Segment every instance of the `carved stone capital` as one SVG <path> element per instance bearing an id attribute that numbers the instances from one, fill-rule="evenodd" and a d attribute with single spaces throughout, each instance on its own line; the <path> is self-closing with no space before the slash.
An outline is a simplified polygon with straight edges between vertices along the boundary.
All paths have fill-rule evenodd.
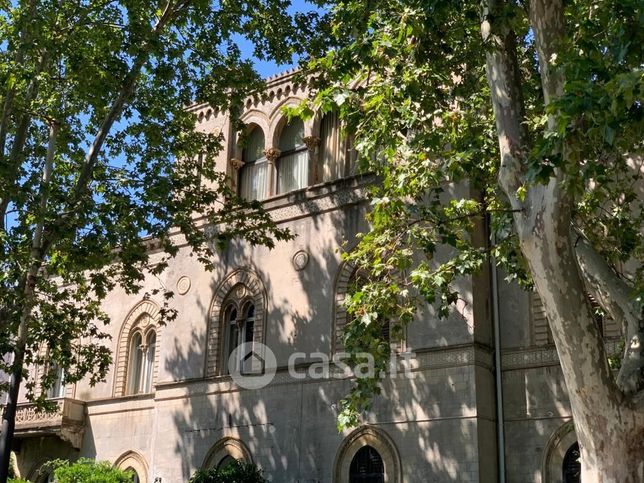
<path id="1" fill-rule="evenodd" d="M 308 136 L 303 138 L 303 141 L 306 146 L 308 150 L 313 151 L 319 146 L 321 141 L 319 137 L 315 136 Z"/>
<path id="2" fill-rule="evenodd" d="M 241 160 L 236 158 L 231 158 L 230 161 L 231 166 L 236 170 L 242 169 L 240 168 L 243 167 L 245 163 Z"/>
<path id="3" fill-rule="evenodd" d="M 266 158 L 269 162 L 274 163 L 279 156 L 280 156 L 281 152 L 279 149 L 273 147 L 263 151 L 264 154 Z"/>

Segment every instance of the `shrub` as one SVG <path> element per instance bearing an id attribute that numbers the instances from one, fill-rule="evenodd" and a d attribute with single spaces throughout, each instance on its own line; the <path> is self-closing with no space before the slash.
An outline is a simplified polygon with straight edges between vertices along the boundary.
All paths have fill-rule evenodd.
<path id="1" fill-rule="evenodd" d="M 265 483 L 268 481 L 262 476 L 262 471 L 252 464 L 238 461 L 236 461 L 222 468 L 216 468 L 204 470 L 199 470 L 190 478 L 190 483 Z"/>
<path id="2" fill-rule="evenodd" d="M 82 458 L 73 463 L 65 460 L 55 460 L 46 464 L 54 469 L 55 482 L 60 483 L 132 483 L 132 473 L 115 468 L 108 462 L 97 462 L 92 459 Z"/>

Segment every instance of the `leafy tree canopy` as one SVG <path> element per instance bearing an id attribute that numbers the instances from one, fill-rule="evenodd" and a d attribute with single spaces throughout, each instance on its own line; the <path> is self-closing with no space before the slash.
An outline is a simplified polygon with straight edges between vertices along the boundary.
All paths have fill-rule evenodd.
<path id="1" fill-rule="evenodd" d="M 348 309 L 357 315 L 347 330 L 345 345 L 353 351 L 370 350 L 385 369 L 388 362 L 388 345 L 378 341 L 377 319 L 395 322 L 391 334 L 400 336 L 425 300 L 433 304 L 438 315 L 444 317 L 459 299 L 459 279 L 478 273 L 491 258 L 514 280 L 528 289 L 534 284 L 530 262 L 523 251 L 517 222 L 535 203 L 529 198 L 555 178 L 570 202 L 570 229 L 578 246 L 588 247 L 608 264 L 611 273 L 628 287 L 628 303 L 634 313 L 642 315 L 642 151 L 644 75 L 643 67 L 644 19 L 639 1 L 565 2 L 563 33 L 556 41 L 556 51 L 545 60 L 564 82 L 562 96 L 549 96 L 540 47 L 528 2 L 478 2 L 413 0 L 372 2 L 332 1 L 332 38 L 336 48 L 309 63 L 307 72 L 317 75 L 319 90 L 314 100 L 301 106 L 294 114 L 309 115 L 317 109 L 339 111 L 349 134 L 355 137 L 362 170 L 375 173 L 381 181 L 371 189 L 370 229 L 347 257 L 370 277 L 348 300 Z M 358 424 L 373 395 L 379 392 L 378 380 L 360 379 L 344 403 L 338 422 L 340 428 Z M 492 101 L 516 105 L 521 146 L 509 157 L 499 149 L 507 144 L 505 131 Z M 516 83 L 502 85 L 489 63 L 498 52 L 508 56 Z M 518 167 L 508 175 L 500 166 L 499 159 L 519 159 Z M 641 369 L 628 393 L 643 388 Z M 485 219 L 491 220 L 491 244 L 484 233 Z M 557 27 L 544 22 L 544 30 Z"/>

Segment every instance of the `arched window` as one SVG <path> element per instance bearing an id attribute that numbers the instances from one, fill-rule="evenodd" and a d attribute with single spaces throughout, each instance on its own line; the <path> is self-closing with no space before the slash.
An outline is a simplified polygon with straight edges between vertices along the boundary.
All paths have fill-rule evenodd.
<path id="1" fill-rule="evenodd" d="M 264 329 L 266 321 L 266 292 L 262 282 L 254 272 L 245 268 L 241 268 L 229 274 L 216 289 L 210 309 L 207 345 L 208 354 L 206 360 L 206 376 L 217 376 L 231 373 L 228 362 L 233 351 L 238 345 L 245 342 L 264 343 Z M 239 367 L 240 361 L 233 361 L 237 368 L 245 371 L 244 367 Z"/>
<path id="2" fill-rule="evenodd" d="M 364 426 L 355 430 L 345 438 L 338 450 L 334 465 L 334 481 L 340 482 L 359 483 L 400 483 L 402 479 L 402 467 L 399 455 L 395 445 L 386 432 L 378 428 L 370 426 Z"/>
<path id="3" fill-rule="evenodd" d="M 147 482 L 148 480 L 147 464 L 142 455 L 134 451 L 128 451 L 117 459 L 113 466 L 131 473 L 131 482 L 134 483 Z"/>
<path id="4" fill-rule="evenodd" d="M 140 483 L 140 479 L 138 474 L 134 468 L 133 467 L 129 467 L 124 471 L 130 472 L 132 475 L 132 480 L 131 478 L 132 483 Z"/>
<path id="5" fill-rule="evenodd" d="M 318 177 L 317 182 L 326 182 L 356 174 L 355 171 L 355 152 L 351 147 L 350 140 L 342 133 L 340 121 L 337 112 L 328 112 L 322 119 L 320 125 L 320 149 L 318 163 Z"/>
<path id="6" fill-rule="evenodd" d="M 383 461 L 379 453 L 372 447 L 367 445 L 357 451 L 351 462 L 349 474 L 349 483 L 384 483 L 384 466 Z"/>
<path id="7" fill-rule="evenodd" d="M 308 150 L 303 142 L 304 132 L 304 125 L 301 119 L 294 119 L 285 125 L 280 136 L 279 143 L 280 156 L 277 162 L 277 193 L 283 193 L 306 187 L 308 184 L 308 164 L 309 157 Z"/>
<path id="8" fill-rule="evenodd" d="M 253 463 L 250 452 L 246 446 L 241 440 L 229 436 L 221 439 L 214 444 L 208 452 L 202 465 L 203 469 L 216 468 L 224 468 L 237 461 Z"/>
<path id="9" fill-rule="evenodd" d="M 220 461 L 217 465 L 217 468 L 220 469 L 226 468 L 237 461 L 235 458 L 230 455 L 225 455 Z"/>
<path id="10" fill-rule="evenodd" d="M 581 483 L 581 472 L 580 451 L 578 442 L 576 442 L 570 446 L 564 457 L 562 467 L 562 477 L 563 483 Z"/>
<path id="11" fill-rule="evenodd" d="M 245 361 L 240 359 L 236 360 L 231 359 L 233 352 L 240 344 L 247 343 L 252 343 L 254 339 L 255 315 L 255 307 L 253 302 L 249 300 L 241 300 L 241 308 L 239 307 L 240 303 L 232 297 L 224 313 L 227 330 L 224 353 L 226 358 L 223 362 L 223 366 L 228 374 L 235 371 L 250 373 L 244 366 Z"/>
<path id="12" fill-rule="evenodd" d="M 264 134 L 261 128 L 256 126 L 252 130 L 249 134 L 246 145 L 243 150 L 242 159 L 244 163 L 240 170 L 239 177 L 239 195 L 248 200 L 264 200 L 267 196 L 267 182 L 268 166 L 266 158 L 264 154 L 265 144 Z"/>
<path id="13" fill-rule="evenodd" d="M 149 327 L 144 334 L 141 327 L 135 327 L 131 335 L 130 341 L 127 380 L 127 394 L 135 394 L 148 393 L 152 392 L 155 365 L 156 351 L 156 333 L 154 329 Z"/>

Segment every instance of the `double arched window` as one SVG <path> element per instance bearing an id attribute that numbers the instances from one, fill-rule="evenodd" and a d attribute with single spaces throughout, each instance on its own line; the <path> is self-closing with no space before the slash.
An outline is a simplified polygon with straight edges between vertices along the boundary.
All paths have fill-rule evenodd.
<path id="1" fill-rule="evenodd" d="M 157 373 L 159 353 L 159 343 L 161 339 L 162 325 L 159 324 L 160 312 L 160 307 L 150 300 L 144 300 L 135 306 L 126 319 L 119 335 L 116 362 L 116 371 L 114 392 L 115 396 L 142 394 L 153 392 Z"/>
<path id="2" fill-rule="evenodd" d="M 226 327 L 226 331 L 223 366 L 225 373 L 238 372 L 244 373 L 244 369 L 243 365 L 245 361 L 239 357 L 232 356 L 236 348 L 242 344 L 247 343 L 253 343 L 254 339 L 255 317 L 255 306 L 252 300 L 246 300 L 238 301 L 232 298 L 227 301 L 224 318 Z M 249 352 L 253 349 L 244 352 Z"/>
<path id="3" fill-rule="evenodd" d="M 247 143 L 243 150 L 242 158 L 243 164 L 240 170 L 239 177 L 239 195 L 248 200 L 262 200 L 266 198 L 268 194 L 267 190 L 268 184 L 268 165 L 267 160 L 264 154 L 265 146 L 265 140 L 263 130 L 256 125 L 250 132 L 247 139 Z"/>
<path id="4" fill-rule="evenodd" d="M 137 327 L 132 333 L 129 351 L 130 357 L 129 359 L 127 381 L 127 394 L 151 393 L 152 389 L 156 351 L 156 332 L 153 327 L 145 332 Z M 147 314 L 142 317 L 149 317 Z"/>

